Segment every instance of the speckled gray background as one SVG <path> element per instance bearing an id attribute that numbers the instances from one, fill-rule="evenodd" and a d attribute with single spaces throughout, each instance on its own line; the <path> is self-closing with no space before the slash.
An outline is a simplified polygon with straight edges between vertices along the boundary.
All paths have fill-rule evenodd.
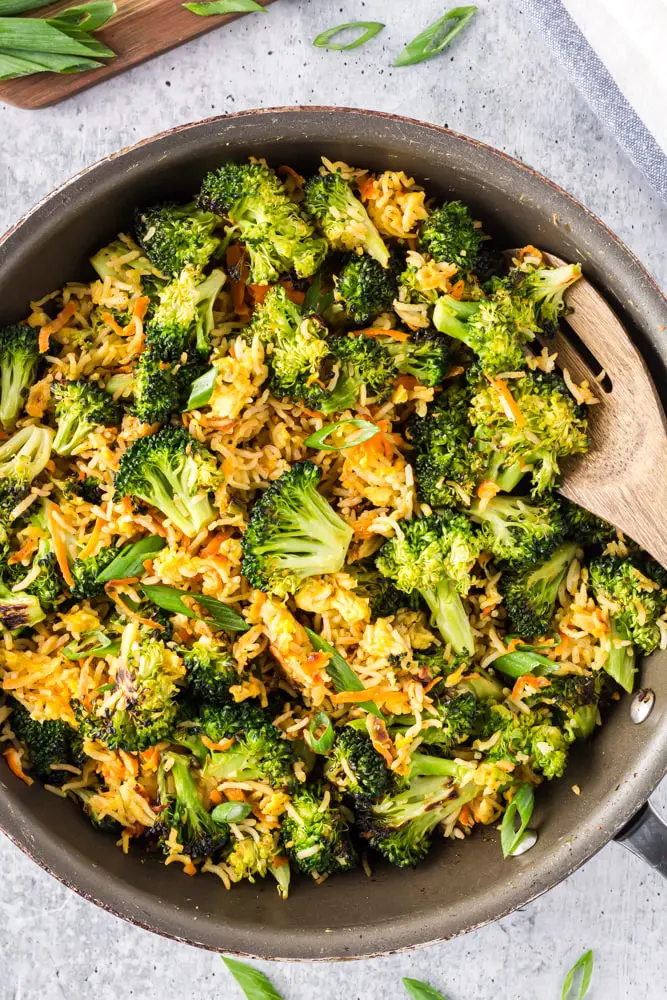
<path id="1" fill-rule="evenodd" d="M 667 260 L 664 253 L 667 210 L 597 120 L 522 13 L 520 0 L 478 0 L 481 13 L 447 56 L 411 69 L 391 70 L 392 56 L 404 41 L 450 5 L 431 0 L 309 0 L 280 0 L 266 16 L 257 15 L 209 35 L 53 109 L 31 113 L 0 106 L 0 231 L 62 180 L 104 155 L 161 130 L 198 118 L 254 107 L 312 103 L 358 106 L 401 113 L 443 124 L 486 141 L 531 164 L 567 188 L 610 225 L 641 258 L 663 287 L 667 287 Z M 264 965 L 287 1000 L 380 1000 L 401 996 L 400 976 L 428 979 L 452 1000 L 557 1000 L 564 972 L 586 947 L 595 948 L 597 967 L 592 997 L 603 1000 L 667 997 L 667 953 L 664 946 L 665 902 L 663 881 L 617 845 L 611 845 L 566 882 L 525 909 L 494 925 L 449 943 L 390 958 L 337 965 Z M 218 957 L 166 941 L 120 922 L 61 887 L 6 842 L 0 840 L 0 1000 L 236 1000 L 240 997 Z M 314 50 L 309 42 L 323 27 L 360 17 L 391 22 L 387 30 L 369 47 L 347 54 Z"/>

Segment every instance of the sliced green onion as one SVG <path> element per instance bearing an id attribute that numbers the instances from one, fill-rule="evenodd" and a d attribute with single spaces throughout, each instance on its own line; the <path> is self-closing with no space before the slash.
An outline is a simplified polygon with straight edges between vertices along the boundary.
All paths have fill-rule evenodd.
<path id="1" fill-rule="evenodd" d="M 97 688 L 97 693 L 104 693 L 113 690 L 116 684 L 110 682 L 102 685 Z"/>
<path id="2" fill-rule="evenodd" d="M 520 787 L 506 809 L 501 826 L 501 845 L 504 858 L 510 857 L 520 845 L 534 809 L 534 795 L 533 788 L 525 782 Z M 515 823 L 517 811 L 520 819 L 520 825 L 518 829 L 515 828 Z"/>
<path id="3" fill-rule="evenodd" d="M 375 436 L 381 430 L 377 425 L 361 418 L 349 418 L 328 425 L 310 435 L 304 443 L 306 447 L 314 448 L 324 451 L 337 451 L 356 446 Z M 359 433 L 350 440 L 338 445 L 327 444 L 326 439 L 346 424 L 359 429 Z"/>
<path id="4" fill-rule="evenodd" d="M 559 663 L 535 652 L 523 650 L 505 654 L 492 661 L 491 666 L 510 677 L 517 678 L 529 673 L 538 676 L 547 676 L 559 668 Z"/>
<path id="5" fill-rule="evenodd" d="M 333 291 L 322 291 L 322 272 L 318 271 L 313 278 L 305 294 L 303 305 L 303 314 L 314 313 L 321 316 L 327 311 L 334 301 L 334 296 Z"/>
<path id="6" fill-rule="evenodd" d="M 477 6 L 463 6 L 452 9 L 428 27 L 408 43 L 394 62 L 394 66 L 399 67 L 418 64 L 439 54 L 466 26 L 477 11 Z M 450 22 L 455 22 L 450 28 Z"/>
<path id="7" fill-rule="evenodd" d="M 564 984 L 561 996 L 561 1000 L 582 1000 L 587 995 L 592 977 L 594 962 L 594 956 L 593 951 L 589 949 L 580 957 L 567 974 Z M 577 980 L 578 982 L 578 992 L 577 989 Z"/>
<path id="8" fill-rule="evenodd" d="M 118 580 L 138 576 L 144 569 L 144 562 L 151 556 L 162 550 L 166 544 L 165 540 L 158 536 L 147 536 L 134 543 L 130 543 L 123 547 L 116 558 L 101 571 L 96 578 L 97 583 L 105 583 L 112 580 Z"/>
<path id="9" fill-rule="evenodd" d="M 53 17 L 49 19 L 49 23 L 63 29 L 67 26 L 79 28 L 87 33 L 97 30 L 105 24 L 116 12 L 116 4 L 108 0 L 92 0 L 92 2 L 57 12 Z"/>
<path id="10" fill-rule="evenodd" d="M 40 7 L 49 6 L 52 0 L 0 0 L 0 15 L 2 17 L 15 15 L 40 8 Z"/>
<path id="11" fill-rule="evenodd" d="M 37 18 L 0 18 L 0 50 L 11 52 L 15 50 L 38 53 L 78 56 L 99 56 L 112 57 L 116 54 L 105 45 L 92 38 L 85 32 L 79 37 L 74 28 L 75 38 L 67 26 Z"/>
<path id="12" fill-rule="evenodd" d="M 221 803 L 212 810 L 211 815 L 215 822 L 236 823 L 241 822 L 251 814 L 252 808 L 250 804 L 246 802 L 234 802 L 230 801 Z"/>
<path id="13" fill-rule="evenodd" d="M 214 366 L 207 371 L 195 380 L 191 384 L 189 397 L 185 408 L 185 412 L 200 409 L 209 403 L 213 393 L 219 370 Z"/>
<path id="14" fill-rule="evenodd" d="M 335 736 L 334 729 L 328 716 L 324 711 L 319 711 L 314 715 L 310 721 L 308 729 L 310 736 L 310 743 L 314 751 L 319 754 L 326 754 L 333 747 Z M 315 735 L 320 729 L 324 729 L 320 736 Z"/>
<path id="15" fill-rule="evenodd" d="M 17 49 L 10 52 L 5 52 L 0 49 L 0 81 L 14 79 L 42 72 L 71 73 L 81 72 L 101 67 L 105 64 L 97 60 L 68 55 L 27 51 Z"/>
<path id="16" fill-rule="evenodd" d="M 364 686 L 360 679 L 344 658 L 339 654 L 337 650 L 324 639 L 308 627 L 304 627 L 313 648 L 317 651 L 321 651 L 331 654 L 326 669 L 337 692 L 346 691 L 364 691 Z M 366 711 L 371 713 L 381 718 L 385 718 L 375 703 L 370 702 L 356 703 Z"/>
<path id="17" fill-rule="evenodd" d="M 281 996 L 274 988 L 266 976 L 258 970 L 237 960 L 221 956 L 224 963 L 245 995 L 246 1000 L 282 1000 Z"/>
<path id="18" fill-rule="evenodd" d="M 342 24 L 332 27 L 320 33 L 313 41 L 313 45 L 331 50 L 346 51 L 360 47 L 378 34 L 385 26 L 383 22 L 369 21 L 356 21 Z M 332 43 L 331 39 L 346 30 L 360 30 L 361 34 L 350 42 L 346 43 Z"/>
<path id="19" fill-rule="evenodd" d="M 267 12 L 265 7 L 253 0 L 211 0 L 211 2 L 197 3 L 199 2 L 183 3 L 182 6 L 194 13 L 201 16 L 220 15 L 235 13 Z"/>
<path id="20" fill-rule="evenodd" d="M 91 656 L 104 657 L 108 655 L 116 655 L 120 650 L 120 640 L 113 640 L 100 630 L 92 630 L 82 634 L 80 639 L 66 645 L 60 652 L 66 659 L 74 661 L 84 659 Z"/>
<path id="21" fill-rule="evenodd" d="M 442 994 L 427 984 L 421 981 L 409 978 L 403 978 L 402 982 L 409 996 L 414 1000 L 447 1000 Z"/>
<path id="22" fill-rule="evenodd" d="M 163 584 L 150 585 L 144 584 L 142 589 L 146 597 L 156 605 L 174 614 L 182 614 L 187 617 L 195 620 L 206 621 L 228 631 L 239 632 L 246 632 L 249 628 L 247 622 L 235 611 L 222 602 L 210 596 L 183 590 Z M 208 612 L 210 619 L 203 618 L 195 612 L 183 601 L 183 597 L 190 597 Z"/>

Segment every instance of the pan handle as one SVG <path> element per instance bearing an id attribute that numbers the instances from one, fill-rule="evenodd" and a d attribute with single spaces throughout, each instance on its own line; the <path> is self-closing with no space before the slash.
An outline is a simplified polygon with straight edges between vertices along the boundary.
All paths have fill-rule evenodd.
<path id="1" fill-rule="evenodd" d="M 614 839 L 621 844 L 665 877 L 667 877 L 667 825 L 656 812 L 648 801 L 642 808 Z"/>

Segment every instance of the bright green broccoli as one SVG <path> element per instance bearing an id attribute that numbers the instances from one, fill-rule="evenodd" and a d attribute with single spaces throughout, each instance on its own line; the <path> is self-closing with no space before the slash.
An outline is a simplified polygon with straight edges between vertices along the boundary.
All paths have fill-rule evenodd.
<path id="1" fill-rule="evenodd" d="M 605 546 L 618 539 L 618 532 L 616 528 L 607 522 L 569 500 L 563 499 L 562 503 L 567 527 L 568 537 L 582 545 L 598 545 Z"/>
<path id="2" fill-rule="evenodd" d="M 206 704 L 215 705 L 229 700 L 229 688 L 240 682 L 234 659 L 226 645 L 211 639 L 201 638 L 190 647 L 181 651 L 183 662 L 186 669 L 187 688 L 197 701 Z"/>
<path id="3" fill-rule="evenodd" d="M 38 330 L 25 324 L 17 324 L 0 329 L 0 422 L 5 429 L 12 429 L 23 406 L 25 394 L 33 382 L 39 357 L 38 340 Z"/>
<path id="4" fill-rule="evenodd" d="M 315 175 L 306 183 L 304 205 L 306 211 L 317 223 L 332 249 L 342 251 L 366 252 L 386 269 L 389 264 L 389 251 L 362 203 L 353 193 L 351 185 L 338 172 L 324 175 Z"/>
<path id="5" fill-rule="evenodd" d="M 660 645 L 660 631 L 657 621 L 664 614 L 667 603 L 667 594 L 661 585 L 650 579 L 642 572 L 635 557 L 603 556 L 592 561 L 589 567 L 590 582 L 596 597 L 602 598 L 614 607 L 610 611 L 611 632 L 608 641 L 608 658 L 604 665 L 608 673 L 628 692 L 632 692 L 636 670 L 634 647 L 647 655 L 653 653 Z"/>
<path id="6" fill-rule="evenodd" d="M 505 283 L 514 295 L 525 299 L 531 303 L 535 311 L 536 321 L 543 333 L 552 335 L 557 328 L 560 318 L 567 312 L 563 293 L 581 277 L 582 271 L 580 264 L 567 264 L 557 267 L 539 266 L 527 261 L 510 271 Z"/>
<path id="7" fill-rule="evenodd" d="M 511 491 L 528 471 L 532 477 L 533 493 L 538 496 L 555 487 L 559 472 L 559 460 L 564 457 L 583 453 L 588 449 L 587 420 L 583 408 L 576 404 L 562 379 L 554 373 L 538 373 L 511 380 L 508 386 L 495 380 L 479 384 L 472 398 L 470 418 L 474 428 L 474 443 L 484 462 L 488 463 L 486 478 L 492 479 L 503 491 Z"/>
<path id="8" fill-rule="evenodd" d="M 250 282 L 257 284 L 275 283 L 281 275 L 294 270 L 299 277 L 309 277 L 315 273 L 326 255 L 327 247 L 325 241 L 315 236 L 311 223 L 303 217 L 298 207 L 290 198 L 275 172 L 264 164 L 242 164 L 229 163 L 205 176 L 199 197 L 200 208 L 226 218 L 231 225 L 226 235 L 237 234 L 239 242 L 245 245 L 250 258 Z"/>
<path id="9" fill-rule="evenodd" d="M 379 572 L 372 557 L 347 567 L 346 572 L 352 576 L 356 582 L 355 594 L 369 601 L 371 620 L 383 617 L 388 617 L 396 613 L 399 609 L 412 606 L 414 601 L 403 592 L 397 589 L 393 583 Z"/>
<path id="10" fill-rule="evenodd" d="M 289 882 L 289 864 L 281 849 L 279 835 L 275 832 L 267 831 L 257 834 L 257 838 L 247 834 L 240 839 L 235 837 L 227 846 L 224 855 L 225 868 L 234 884 L 243 880 L 253 883 L 257 877 L 264 878 L 269 872 L 276 878 L 279 893 L 283 899 L 287 899 Z"/>
<path id="11" fill-rule="evenodd" d="M 57 563 L 43 508 L 39 508 L 30 519 L 30 524 L 41 532 L 36 551 L 27 566 L 22 563 L 7 566 L 3 574 L 3 582 L 11 588 L 15 594 L 28 594 L 37 598 L 43 611 L 47 612 L 53 610 L 63 590 L 63 582 L 58 572 Z"/>
<path id="12" fill-rule="evenodd" d="M 215 821 L 204 805 L 187 756 L 171 751 L 162 753 L 158 770 L 158 789 L 160 801 L 163 808 L 153 829 L 166 854 L 172 853 L 172 848 L 168 841 L 172 830 L 176 831 L 176 838 L 184 853 L 194 860 L 217 856 L 229 840 L 229 826 L 225 823 Z"/>
<path id="13" fill-rule="evenodd" d="M 419 248 L 429 253 L 437 262 L 455 264 L 461 272 L 475 271 L 484 239 L 484 234 L 480 228 L 476 226 L 469 210 L 464 204 L 458 201 L 453 201 L 444 204 L 432 212 L 422 224 L 419 235 Z"/>
<path id="14" fill-rule="evenodd" d="M 20 429 L 7 440 L 0 444 L 0 520 L 5 521 L 11 520 L 13 510 L 27 494 L 31 483 L 44 469 L 50 457 L 53 439 L 53 431 L 46 427 L 32 425 Z"/>
<path id="15" fill-rule="evenodd" d="M 488 760 L 492 762 L 504 761 L 516 767 L 523 764 L 542 774 L 548 779 L 562 777 L 566 767 L 569 747 L 571 740 L 554 722 L 549 710 L 540 708 L 529 712 L 515 713 L 505 705 L 495 704 L 490 706 L 486 728 L 482 735 L 482 742 L 497 733 L 501 733 L 495 743 L 486 751 Z"/>
<path id="16" fill-rule="evenodd" d="M 338 275 L 335 290 L 335 300 L 343 304 L 345 312 L 352 322 L 358 325 L 365 325 L 373 320 L 381 313 L 390 309 L 397 294 L 396 270 L 393 266 L 385 267 L 372 257 L 365 255 L 353 255 L 346 261 Z"/>
<path id="17" fill-rule="evenodd" d="M 186 265 L 192 265 L 198 269 L 205 267 L 220 245 L 220 239 L 213 234 L 220 220 L 214 213 L 199 210 L 194 203 L 182 205 L 171 202 L 166 202 L 135 213 L 135 231 L 138 242 L 154 266 L 164 274 L 174 277 L 181 272 Z"/>
<path id="18" fill-rule="evenodd" d="M 571 740 L 588 738 L 593 734 L 598 719 L 600 705 L 611 692 L 613 685 L 608 675 L 602 671 L 589 675 L 577 674 L 549 675 L 550 686 L 541 688 L 537 693 L 525 699 L 530 706 L 539 705 L 547 705 L 560 726 Z"/>
<path id="19" fill-rule="evenodd" d="M 135 370 L 133 385 L 134 399 L 132 409 L 133 414 L 144 423 L 166 422 L 171 414 L 181 412 L 186 406 L 193 381 L 207 370 L 208 364 L 202 357 L 193 352 L 194 356 L 185 362 L 165 362 L 160 358 L 158 349 L 149 347 L 141 354 Z"/>
<path id="20" fill-rule="evenodd" d="M 118 549 L 107 545 L 96 554 L 82 559 L 76 557 L 72 560 L 70 568 L 74 582 L 70 589 L 72 596 L 77 600 L 86 600 L 102 595 L 104 591 L 104 582 L 100 582 L 98 578 L 102 572 L 118 555 Z"/>
<path id="21" fill-rule="evenodd" d="M 564 528 L 562 512 L 559 504 L 555 499 L 547 498 L 535 501 L 525 497 L 499 495 L 483 503 L 475 499 L 468 509 L 468 515 L 476 523 L 481 525 L 481 538 L 483 547 L 492 553 L 497 560 L 510 567 L 532 565 L 549 557 L 555 548 L 563 540 Z"/>
<path id="22" fill-rule="evenodd" d="M 55 415 L 57 429 L 53 444 L 53 448 L 56 453 L 63 456 L 69 456 L 86 441 L 91 432 L 99 426 L 113 426 L 120 423 L 121 415 L 120 408 L 105 391 L 95 383 L 82 380 L 75 381 L 54 382 L 51 387 L 51 393 L 55 403 Z"/>
<path id="23" fill-rule="evenodd" d="M 223 482 L 214 455 L 204 446 L 194 440 L 184 428 L 166 427 L 155 433 L 138 439 L 123 453 L 115 481 L 115 496 L 119 499 L 127 495 L 136 502 L 141 501 L 155 506 L 186 536 L 193 537 L 216 517 L 215 512 L 208 495 Z"/>
<path id="24" fill-rule="evenodd" d="M 433 311 L 433 323 L 437 330 L 465 344 L 478 357 L 481 368 L 489 375 L 524 370 L 526 361 L 522 346 L 533 340 L 535 335 L 534 315 L 531 305 L 524 300 L 511 297 L 501 289 L 493 297 L 464 302 L 451 295 L 443 295 L 438 298 Z"/>
<path id="25" fill-rule="evenodd" d="M 474 639 L 471 626 L 460 596 L 467 594 L 472 582 L 471 571 L 481 551 L 480 541 L 465 515 L 451 512 L 401 522 L 401 533 L 384 544 L 376 560 L 377 568 L 400 589 L 408 593 L 418 592 L 426 602 L 431 612 L 432 619 L 446 643 L 450 643 L 456 653 L 474 650 Z"/>
<path id="26" fill-rule="evenodd" d="M 322 470 L 308 461 L 296 464 L 271 485 L 253 507 L 243 541 L 242 571 L 253 587 L 283 597 L 294 592 L 308 576 L 340 572 L 343 566 L 353 532 L 317 490 Z"/>
<path id="27" fill-rule="evenodd" d="M 183 354 L 193 350 L 208 356 L 211 349 L 210 336 L 215 324 L 213 308 L 226 279 L 224 271 L 217 269 L 205 278 L 191 265 L 187 265 L 180 274 L 161 289 L 157 303 L 145 327 L 146 344 L 165 362 L 177 362 Z"/>
<path id="28" fill-rule="evenodd" d="M 321 390 L 313 395 L 312 407 L 327 415 L 344 411 L 356 403 L 364 388 L 367 397 L 376 397 L 383 399 L 388 396 L 395 382 L 397 370 L 391 354 L 373 338 L 362 336 L 348 336 L 343 335 L 329 338 L 330 359 L 339 369 L 339 375 L 335 384 L 331 389 Z"/>
<path id="29" fill-rule="evenodd" d="M 559 589 L 576 554 L 577 544 L 573 542 L 565 542 L 557 547 L 547 559 L 535 565 L 520 568 L 512 572 L 506 572 L 502 574 L 499 587 L 503 597 L 511 631 L 526 639 L 536 636 L 543 636 L 548 632 L 554 616 Z"/>
<path id="30" fill-rule="evenodd" d="M 301 786 L 292 798 L 290 811 L 283 819 L 281 833 L 284 846 L 294 866 L 303 873 L 318 876 L 352 870 L 357 864 L 357 857 L 349 835 L 349 820 L 337 804 L 333 787 L 318 781 Z M 328 792 L 329 800 L 325 805 L 325 796 Z"/>
<path id="31" fill-rule="evenodd" d="M 433 507 L 450 507 L 458 505 L 472 495 L 480 472 L 478 455 L 471 447 L 473 429 L 469 419 L 470 390 L 466 384 L 454 383 L 443 390 L 437 401 L 430 405 L 424 417 L 414 416 L 409 422 L 407 435 L 415 450 L 414 462 L 418 491 L 421 500 Z"/>
<path id="32" fill-rule="evenodd" d="M 24 769 L 35 774 L 41 781 L 58 787 L 74 777 L 70 770 L 59 770 L 56 765 L 70 765 L 79 763 L 80 751 L 79 741 L 76 731 L 65 722 L 56 720 L 39 721 L 32 718 L 28 710 L 17 701 L 11 701 L 12 711 L 9 722 L 14 735 L 27 749 L 27 761 L 24 761 Z"/>
<path id="33" fill-rule="evenodd" d="M 343 793 L 349 795 L 355 800 L 375 801 L 382 798 L 393 790 L 395 783 L 394 774 L 387 768 L 384 758 L 375 749 L 368 733 L 350 726 L 346 726 L 339 730 L 333 749 L 325 761 L 324 776 Z"/>
<path id="34" fill-rule="evenodd" d="M 398 341 L 391 337 L 379 335 L 376 339 L 387 351 L 392 358 L 399 373 L 413 376 L 422 385 L 430 387 L 439 386 L 450 370 L 449 353 L 445 339 L 432 329 L 418 331 L 404 341 Z"/>
<path id="35" fill-rule="evenodd" d="M 469 738 L 479 735 L 485 725 L 487 714 L 487 700 L 479 700 L 473 692 L 455 689 L 446 689 L 446 696 L 434 702 L 433 707 L 423 711 L 422 718 L 423 727 L 420 735 L 422 744 L 428 751 L 436 748 L 436 753 L 451 754 L 459 744 L 465 743 Z M 390 730 L 393 736 L 405 732 L 416 724 L 415 716 L 398 716 L 391 721 Z"/>
<path id="36" fill-rule="evenodd" d="M 118 839 L 122 832 L 123 828 L 121 824 L 110 816 L 102 814 L 95 807 L 93 800 L 95 796 L 99 792 L 97 788 L 87 787 L 72 789 L 72 791 L 82 803 L 83 812 L 87 816 L 95 830 L 101 832 L 113 835 Z"/>
<path id="37" fill-rule="evenodd" d="M 269 713 L 257 708 L 254 712 L 239 713 L 233 735 L 234 743 L 227 751 L 213 751 L 204 769 L 205 776 L 219 781 L 262 781 L 282 789 L 291 789 L 297 786 L 293 766 L 295 758 L 291 743 L 282 737 L 280 730 L 272 724 Z M 230 725 L 234 718 L 233 707 L 225 714 L 210 712 L 203 717 L 202 724 L 211 728 L 210 718 L 219 721 L 222 716 Z"/>

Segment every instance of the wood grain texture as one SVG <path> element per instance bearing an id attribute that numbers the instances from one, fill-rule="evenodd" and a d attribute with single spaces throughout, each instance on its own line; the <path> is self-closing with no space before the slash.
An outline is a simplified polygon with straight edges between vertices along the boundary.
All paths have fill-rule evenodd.
<path id="1" fill-rule="evenodd" d="M 602 366 L 612 383 L 608 391 L 594 382 L 594 374 L 567 338 L 567 327 L 554 344 L 561 366 L 568 369 L 575 381 L 587 378 L 601 401 L 588 409 L 591 449 L 587 454 L 563 463 L 562 494 L 621 529 L 667 568 L 667 425 L 664 410 L 644 359 L 609 305 L 590 283 L 582 278 L 567 291 L 566 300 L 572 311 L 566 318 L 567 323 Z M 564 263 L 560 258 L 546 254 L 547 261 L 555 266 Z"/>
<path id="2" fill-rule="evenodd" d="M 0 101 L 25 109 L 38 109 L 52 105 L 194 38 L 220 27 L 244 15 L 236 14 L 221 16 L 198 16 L 182 7 L 181 0 L 116 0 L 118 9 L 117 13 L 105 28 L 95 35 L 118 54 L 100 69 L 69 75 L 43 73 L 0 83 Z M 77 0 L 52 4 L 47 11 L 50 17 L 55 11 L 76 5 Z M 257 0 L 264 6 L 268 6 L 276 0 Z M 31 12 L 33 16 L 45 16 L 45 11 Z"/>

